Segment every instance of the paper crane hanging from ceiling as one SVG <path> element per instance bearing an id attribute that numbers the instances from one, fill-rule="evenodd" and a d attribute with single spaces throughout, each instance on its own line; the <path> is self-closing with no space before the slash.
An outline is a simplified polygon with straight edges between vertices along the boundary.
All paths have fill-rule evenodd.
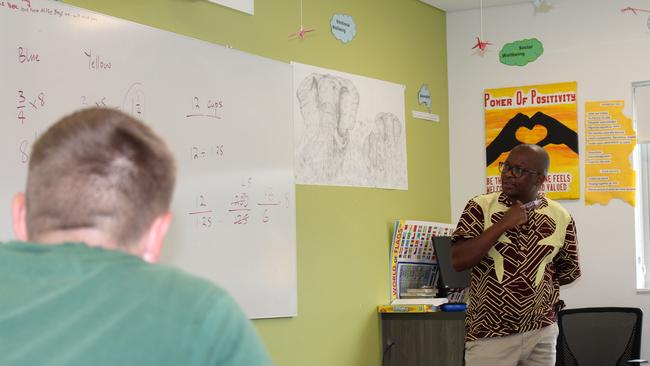
<path id="1" fill-rule="evenodd" d="M 531 0 L 533 5 L 534 5 L 535 10 L 535 14 L 540 13 L 545 13 L 551 10 L 553 6 L 552 5 L 549 0 Z"/>
<path id="2" fill-rule="evenodd" d="M 300 26 L 297 32 L 293 33 L 289 35 L 289 39 L 304 39 L 307 33 L 315 31 L 315 29 L 311 28 L 308 29 L 303 26 L 303 11 L 302 0 L 300 0 Z"/>
<path id="3" fill-rule="evenodd" d="M 493 44 L 487 41 L 483 41 L 479 38 L 481 37 L 476 37 L 477 41 L 475 45 L 471 48 L 474 49 L 478 48 L 481 52 L 485 51 L 488 45 L 492 45 Z"/>
<path id="4" fill-rule="evenodd" d="M 635 8 L 629 6 L 620 10 L 622 11 L 620 12 L 631 12 L 635 15 L 637 15 L 639 11 L 640 12 L 650 12 L 650 10 Z"/>
<path id="5" fill-rule="evenodd" d="M 476 49 L 478 48 L 479 53 L 482 54 L 486 51 L 488 45 L 492 45 L 493 44 L 486 40 L 484 40 L 483 33 L 483 0 L 480 0 L 480 35 L 476 37 L 477 41 L 477 42 L 472 48 L 472 49 Z"/>

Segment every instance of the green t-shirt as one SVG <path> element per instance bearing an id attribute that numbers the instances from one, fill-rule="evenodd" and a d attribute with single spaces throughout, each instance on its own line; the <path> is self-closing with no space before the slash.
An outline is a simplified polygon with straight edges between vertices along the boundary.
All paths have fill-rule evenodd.
<path id="1" fill-rule="evenodd" d="M 259 365 L 270 365 L 271 361 L 253 326 L 227 293 L 206 281 L 165 266 L 147 264 L 139 258 L 125 253 L 78 244 L 44 245 L 16 242 L 0 245 L 0 365 L 90 365 L 94 366 L 107 365 L 177 365 L 181 366 L 206 365 L 250 366 Z"/>

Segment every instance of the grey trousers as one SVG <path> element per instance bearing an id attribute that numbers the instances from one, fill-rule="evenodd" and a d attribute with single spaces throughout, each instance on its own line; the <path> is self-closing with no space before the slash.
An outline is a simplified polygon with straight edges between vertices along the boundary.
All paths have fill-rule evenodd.
<path id="1" fill-rule="evenodd" d="M 467 342 L 465 346 L 465 366 L 554 366 L 556 357 L 556 343 L 558 335 L 558 328 L 557 323 L 543 328 L 523 333 L 506 336 L 480 339 L 475 341 Z"/>

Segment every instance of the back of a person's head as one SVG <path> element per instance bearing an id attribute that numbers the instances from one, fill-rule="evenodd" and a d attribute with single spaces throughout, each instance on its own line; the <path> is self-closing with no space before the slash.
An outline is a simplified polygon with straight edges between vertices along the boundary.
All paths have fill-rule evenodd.
<path id="1" fill-rule="evenodd" d="M 26 194 L 26 221 L 28 237 L 31 241 L 48 232 L 84 229 L 98 230 L 122 246 L 134 244 L 145 232 L 156 217 L 168 211 L 175 182 L 175 166 L 173 157 L 165 142 L 146 125 L 132 117 L 117 110 L 101 108 L 89 108 L 66 116 L 47 130 L 34 144 L 29 166 Z"/>

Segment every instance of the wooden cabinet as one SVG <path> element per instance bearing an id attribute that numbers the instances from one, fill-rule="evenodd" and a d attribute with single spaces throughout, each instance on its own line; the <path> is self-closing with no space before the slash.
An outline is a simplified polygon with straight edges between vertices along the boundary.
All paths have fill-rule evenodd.
<path id="1" fill-rule="evenodd" d="M 464 353 L 464 312 L 436 312 L 434 313 L 381 313 L 383 362 L 381 366 L 462 366 Z"/>

